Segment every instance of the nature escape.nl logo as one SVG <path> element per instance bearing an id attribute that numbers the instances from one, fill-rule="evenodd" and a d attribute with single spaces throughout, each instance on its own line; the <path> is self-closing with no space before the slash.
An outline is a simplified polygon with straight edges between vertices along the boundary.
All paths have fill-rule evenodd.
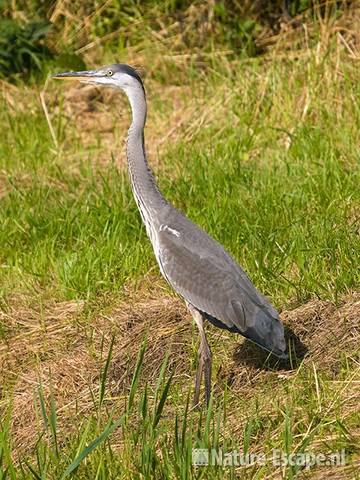
<path id="1" fill-rule="evenodd" d="M 343 466 L 346 464 L 345 451 L 343 448 L 340 452 L 329 454 L 307 452 L 303 453 L 295 453 L 289 454 L 277 449 L 272 449 L 270 456 L 263 453 L 244 453 L 234 450 L 229 452 L 225 452 L 220 449 L 192 449 L 192 462 L 194 466 L 205 466 L 209 465 L 216 466 L 246 466 L 256 464 L 262 465 L 271 464 L 274 466 L 300 466 L 308 469 L 314 466 Z"/>

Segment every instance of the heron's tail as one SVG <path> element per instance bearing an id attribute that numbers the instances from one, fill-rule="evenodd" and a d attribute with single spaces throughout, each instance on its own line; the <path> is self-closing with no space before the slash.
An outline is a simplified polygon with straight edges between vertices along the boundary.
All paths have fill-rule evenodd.
<path id="1" fill-rule="evenodd" d="M 271 316 L 266 310 L 259 310 L 256 316 L 256 320 L 253 326 L 248 328 L 243 332 L 239 332 L 244 336 L 266 350 L 272 353 L 282 359 L 288 359 L 288 355 L 286 352 L 286 344 L 284 334 L 284 328 L 278 317 Z"/>
<path id="2" fill-rule="evenodd" d="M 272 314 L 259 309 L 256 315 L 256 319 L 254 325 L 243 331 L 235 326 L 228 326 L 214 317 L 205 312 L 201 312 L 204 317 L 215 326 L 222 329 L 225 329 L 231 332 L 240 334 L 247 338 L 262 348 L 272 353 L 279 358 L 286 360 L 289 358 L 286 352 L 286 344 L 284 336 L 284 328 L 278 317 L 276 310 L 272 309 Z"/>

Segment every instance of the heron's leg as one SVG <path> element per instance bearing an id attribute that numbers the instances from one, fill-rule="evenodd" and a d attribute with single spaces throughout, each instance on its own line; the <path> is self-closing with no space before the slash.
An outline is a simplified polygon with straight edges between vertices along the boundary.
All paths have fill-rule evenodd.
<path id="1" fill-rule="evenodd" d="M 206 403 L 209 404 L 211 392 L 211 377 L 212 357 L 210 348 L 208 344 L 204 328 L 204 321 L 202 316 L 200 312 L 191 305 L 192 304 L 187 303 L 188 308 L 190 311 L 198 327 L 200 336 L 199 355 L 199 359 L 198 368 L 195 381 L 194 402 L 195 406 L 199 404 L 200 389 L 201 379 L 204 372 L 205 384 L 205 395 Z"/>
<path id="2" fill-rule="evenodd" d="M 198 361 L 198 366 L 196 374 L 195 383 L 194 396 L 193 401 L 193 405 L 196 406 L 199 404 L 200 390 L 202 375 L 204 371 L 204 364 L 202 356 L 200 351 L 200 347 L 199 346 Z"/>

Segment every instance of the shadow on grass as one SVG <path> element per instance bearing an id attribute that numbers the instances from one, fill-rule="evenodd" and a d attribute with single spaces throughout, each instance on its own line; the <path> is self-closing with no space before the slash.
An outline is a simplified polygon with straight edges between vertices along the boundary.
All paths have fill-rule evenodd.
<path id="1" fill-rule="evenodd" d="M 233 355 L 233 359 L 237 365 L 244 365 L 255 368 L 272 371 L 292 370 L 297 368 L 308 353 L 308 349 L 304 343 L 300 339 L 298 335 L 289 327 L 285 325 L 285 338 L 289 351 L 289 359 L 280 359 L 274 355 L 263 349 L 251 341 L 247 339 L 237 347 Z"/>

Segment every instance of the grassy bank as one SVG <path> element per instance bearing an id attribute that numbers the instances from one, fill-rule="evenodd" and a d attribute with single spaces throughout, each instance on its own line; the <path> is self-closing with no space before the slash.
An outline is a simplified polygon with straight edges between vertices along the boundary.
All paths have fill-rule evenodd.
<path id="1" fill-rule="evenodd" d="M 359 408 L 359 211 L 359 90 L 357 57 L 334 31 L 319 37 L 318 47 L 288 51 L 275 48 L 262 58 L 235 60 L 213 50 L 205 60 L 154 57 L 144 61 L 149 107 L 146 141 L 151 162 L 164 195 L 224 245 L 280 310 L 285 323 L 310 352 L 304 360 L 295 345 L 291 366 L 276 365 L 257 349 L 233 335 L 209 328 L 214 360 L 214 400 L 209 410 L 193 411 L 189 405 L 196 362 L 197 334 L 181 301 L 175 297 L 161 278 L 130 190 L 123 145 L 130 116 L 125 99 L 117 93 L 73 85 L 68 91 L 50 82 L 43 93 L 54 137 L 51 133 L 36 87 L 2 85 L 0 159 L 0 286 L 1 290 L 0 343 L 1 385 L 0 478 L 189 478 L 333 478 L 358 478 Z M 314 466 L 310 470 L 268 462 L 238 468 L 192 467 L 191 449 L 211 447 L 263 454 L 270 458 L 274 449 L 289 453 L 315 452 L 329 454 L 344 450 L 346 466 Z M 111 51 L 105 53 L 105 61 L 113 61 Z M 153 67 L 163 62 L 159 72 Z"/>

